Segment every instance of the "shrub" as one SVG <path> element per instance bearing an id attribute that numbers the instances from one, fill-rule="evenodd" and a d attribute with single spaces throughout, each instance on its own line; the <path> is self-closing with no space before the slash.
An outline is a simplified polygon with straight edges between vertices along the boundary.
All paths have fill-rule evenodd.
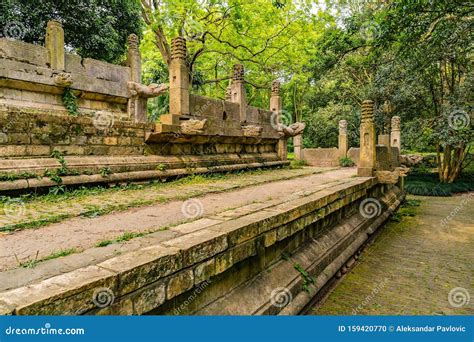
<path id="1" fill-rule="evenodd" d="M 426 173 L 419 172 L 409 174 L 406 180 L 405 190 L 410 194 L 425 196 L 450 196 L 456 193 L 460 193 L 472 191 L 474 190 L 474 173 L 467 173 L 463 175 L 454 183 L 440 183 L 438 177 L 437 173 L 426 172 Z"/>
<path id="2" fill-rule="evenodd" d="M 344 156 L 339 158 L 339 165 L 342 167 L 351 167 L 355 165 L 355 164 L 351 158 L 349 157 Z"/>

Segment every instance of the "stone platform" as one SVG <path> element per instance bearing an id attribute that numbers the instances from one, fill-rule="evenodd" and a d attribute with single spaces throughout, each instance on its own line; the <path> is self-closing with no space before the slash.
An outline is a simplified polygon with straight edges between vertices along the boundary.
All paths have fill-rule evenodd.
<path id="1" fill-rule="evenodd" d="M 366 240 L 398 206 L 404 194 L 395 186 L 378 184 L 375 178 L 355 178 L 343 173 L 339 179 L 328 180 L 329 174 L 322 174 L 320 183 L 309 186 L 306 177 L 293 189 L 290 181 L 287 195 L 208 214 L 200 219 L 149 234 L 145 243 L 119 255 L 113 255 L 104 260 L 92 258 L 88 264 L 72 270 L 58 270 L 61 274 L 38 278 L 22 285 L 10 283 L 10 289 L 0 293 L 1 314 L 197 314 L 201 313 L 238 314 L 261 314 L 294 313 L 361 248 Z M 360 215 L 359 206 L 366 197 L 380 202 L 380 211 L 370 219 Z M 282 306 L 274 305 L 273 292 L 283 287 L 294 299 Z M 101 293 L 110 296 L 113 300 L 105 306 L 97 306 L 97 296 Z M 31 270 L 18 270 L 17 279 L 23 278 L 18 275 Z"/>

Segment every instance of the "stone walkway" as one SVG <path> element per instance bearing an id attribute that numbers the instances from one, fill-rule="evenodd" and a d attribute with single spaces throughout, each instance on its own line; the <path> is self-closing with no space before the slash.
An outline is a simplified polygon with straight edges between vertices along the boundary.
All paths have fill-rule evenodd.
<path id="1" fill-rule="evenodd" d="M 24 227 L 30 228 L 44 225 L 53 222 L 57 222 L 77 216 L 92 217 L 115 211 L 122 211 L 132 208 L 197 196 L 212 192 L 221 192 L 243 187 L 303 176 L 324 171 L 322 168 L 312 168 L 290 169 L 271 169 L 250 171 L 242 174 L 233 174 L 223 175 L 215 174 L 210 177 L 197 176 L 184 178 L 177 181 L 162 183 L 158 181 L 148 184 L 126 187 L 102 188 L 91 188 L 67 193 L 54 196 L 50 195 L 27 198 L 13 199 L 4 203 L 0 203 L 0 232 L 6 232 Z"/>
<path id="2" fill-rule="evenodd" d="M 416 199 L 421 201 L 414 217 L 404 216 L 401 222 L 390 222 L 372 244 L 363 253 L 357 265 L 339 284 L 322 304 L 312 308 L 309 314 L 320 315 L 453 315 L 461 314 L 474 315 L 474 192 L 467 195 L 450 197 L 419 197 L 409 196 L 408 199 Z"/>
<path id="3" fill-rule="evenodd" d="M 301 170 L 274 170 L 262 174 L 244 175 L 229 179 L 204 181 L 199 184 L 171 184 L 161 190 L 156 188 L 128 193 L 106 199 L 109 204 L 130 201 L 133 196 L 155 196 L 155 198 L 169 197 L 165 203 L 158 203 L 91 218 L 77 217 L 36 229 L 22 229 L 0 237 L 0 272 L 19 267 L 19 263 L 44 259 L 59 251 L 73 248 L 77 252 L 93 247 L 98 243 L 108 240 L 115 240 L 125 232 L 136 234 L 160 231 L 181 223 L 253 203 L 261 203 L 276 199 L 287 198 L 321 184 L 331 186 L 340 182 L 349 181 L 355 173 L 355 169 L 342 169 L 330 171 L 319 168 L 305 168 Z M 95 196 L 90 196 L 89 201 L 97 200 Z M 87 199 L 81 198 L 77 201 L 83 203 Z M 67 203 L 74 205 L 73 198 Z M 109 252 L 116 253 L 116 249 Z"/>

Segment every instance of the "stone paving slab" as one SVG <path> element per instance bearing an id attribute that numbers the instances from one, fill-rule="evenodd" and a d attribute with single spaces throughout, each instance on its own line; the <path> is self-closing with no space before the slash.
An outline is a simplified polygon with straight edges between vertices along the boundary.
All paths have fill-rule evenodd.
<path id="1" fill-rule="evenodd" d="M 401 222 L 390 222 L 373 243 L 364 251 L 358 264 L 341 282 L 322 304 L 312 308 L 310 314 L 323 315 L 474 315 L 474 193 L 450 197 L 427 197 L 409 196 L 408 199 L 421 199 L 421 204 L 416 210 L 417 214 L 413 217 L 404 217 Z"/>

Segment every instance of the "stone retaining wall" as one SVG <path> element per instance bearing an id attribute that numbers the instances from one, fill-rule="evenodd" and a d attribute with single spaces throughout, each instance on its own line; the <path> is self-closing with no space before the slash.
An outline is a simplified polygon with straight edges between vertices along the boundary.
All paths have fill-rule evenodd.
<path id="1" fill-rule="evenodd" d="M 127 83 L 130 79 L 130 67 L 116 65 L 71 54 L 64 53 L 64 69 L 55 70 L 51 65 L 48 49 L 42 46 L 11 40 L 4 38 L 0 38 L 0 104 L 18 106 L 35 109 L 57 110 L 61 113 L 66 111 L 61 99 L 65 87 L 57 79 L 62 74 L 68 74 L 72 83 L 70 87 L 78 98 L 78 108 L 84 114 L 90 114 L 99 110 L 114 114 L 117 119 L 124 120 L 132 120 L 127 112 L 128 92 Z"/>
<path id="2" fill-rule="evenodd" d="M 117 121 L 111 116 L 103 114 L 105 116 L 85 116 L 55 115 L 48 112 L 43 112 L 35 110 L 21 109 L 13 107 L 0 107 L 0 157 L 5 158 L 29 157 L 42 156 L 49 157 L 55 149 L 67 155 L 88 156 L 111 155 L 143 155 L 145 150 L 145 133 L 154 127 L 146 123 L 136 123 L 128 121 Z"/>
<path id="3" fill-rule="evenodd" d="M 302 150 L 302 158 L 311 166 L 326 167 L 330 167 L 339 166 L 339 158 L 340 156 L 339 149 L 334 147 L 335 148 L 306 148 Z"/>

